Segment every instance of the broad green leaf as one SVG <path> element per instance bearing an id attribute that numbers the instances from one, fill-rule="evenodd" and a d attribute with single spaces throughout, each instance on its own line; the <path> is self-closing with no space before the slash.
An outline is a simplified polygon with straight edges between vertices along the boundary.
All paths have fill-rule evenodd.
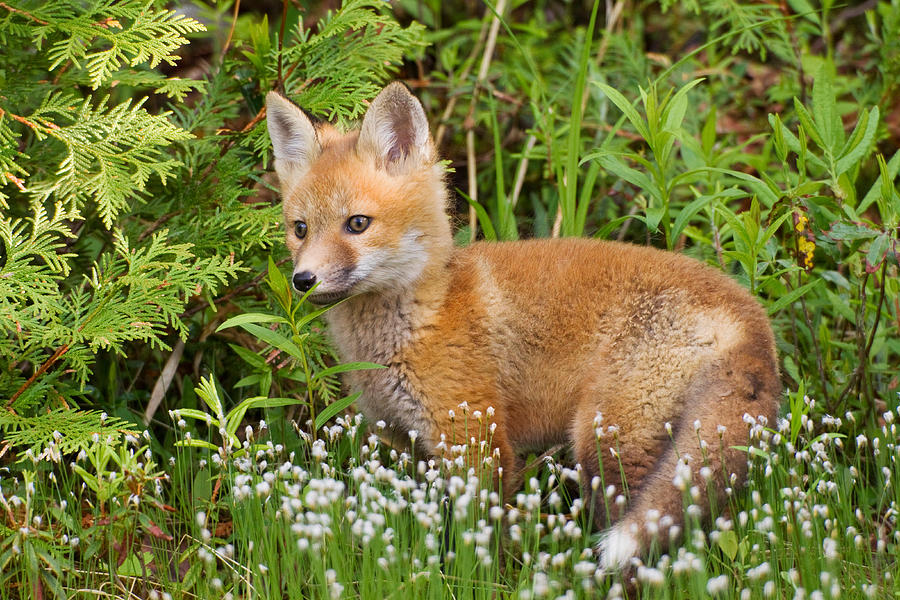
<path id="1" fill-rule="evenodd" d="M 824 147 L 830 149 L 835 156 L 838 151 L 838 147 L 843 144 L 843 130 L 839 116 L 836 110 L 834 86 L 832 71 L 832 63 L 828 60 L 824 60 L 814 76 L 812 96 L 812 107 L 816 117 L 817 132 L 821 135 Z"/>
<path id="2" fill-rule="evenodd" d="M 858 206 L 858 211 L 863 212 L 880 197 L 888 191 L 888 187 L 893 188 L 892 182 L 900 171 L 900 150 L 898 150 L 886 164 L 887 180 L 881 173 Z M 890 195 L 896 196 L 895 191 Z M 887 215 L 882 215 L 883 219 Z"/>
<path id="3" fill-rule="evenodd" d="M 202 378 L 199 384 L 195 390 L 201 398 L 213 412 L 216 418 L 218 423 L 223 422 L 225 417 L 224 409 L 219 396 L 217 387 L 211 376 L 210 377 Z"/>
<path id="4" fill-rule="evenodd" d="M 321 412 L 317 416 L 315 420 L 315 428 L 320 429 L 326 422 L 339 413 L 347 409 L 361 394 L 361 392 L 357 392 L 338 400 L 330 404 Z"/>
<path id="5" fill-rule="evenodd" d="M 870 150 L 877 132 L 879 117 L 878 106 L 872 108 L 870 112 L 863 111 L 862 116 L 836 163 L 835 174 L 840 175 L 847 171 L 860 161 Z"/>
<path id="6" fill-rule="evenodd" d="M 231 349 L 245 362 L 251 366 L 257 368 L 265 368 L 267 365 L 265 358 L 241 346 L 234 344 L 228 344 Z"/>
<path id="7" fill-rule="evenodd" d="M 480 225 L 484 234 L 484 238 L 489 241 L 497 241 L 497 236 L 489 215 L 483 205 L 475 201 L 461 190 L 457 190 L 458 192 L 468 203 L 475 211 Z"/>
<path id="8" fill-rule="evenodd" d="M 260 313 L 245 313 L 228 319 L 217 328 L 217 332 L 236 326 L 242 326 L 248 323 L 288 323 L 288 321 L 282 317 L 275 315 Z"/>
<path id="9" fill-rule="evenodd" d="M 96 493 L 99 491 L 97 478 L 82 467 L 76 463 L 71 465 L 72 470 L 79 475 L 79 476 L 90 489 Z"/>
<path id="10" fill-rule="evenodd" d="M 617 228 L 633 217 L 629 215 L 623 215 L 612 220 L 601 227 L 594 235 L 595 238 L 602 239 L 607 239 L 610 234 Z"/>
<path id="11" fill-rule="evenodd" d="M 218 428 L 220 422 L 214 416 L 200 410 L 187 408 L 182 408 L 180 409 L 176 409 L 172 411 L 175 415 L 182 418 L 186 417 L 202 421 L 211 427 Z"/>
<path id="12" fill-rule="evenodd" d="M 654 190 L 654 186 L 646 174 L 627 166 L 623 160 L 618 156 L 604 152 L 590 154 L 586 159 L 594 158 L 599 161 L 602 167 L 611 173 L 630 183 L 641 190 L 652 194 L 655 196 L 659 193 Z"/>
<path id="13" fill-rule="evenodd" d="M 246 387 L 257 384 L 262 380 L 262 375 L 258 374 L 254 374 L 242 378 L 237 382 L 233 385 L 236 388 Z"/>
<path id="14" fill-rule="evenodd" d="M 795 109 L 803 130 L 819 147 L 825 149 L 831 147 L 824 140 L 823 135 L 820 131 L 817 124 L 809 113 L 804 105 L 795 96 Z"/>
<path id="15" fill-rule="evenodd" d="M 720 531 L 718 536 L 717 543 L 722 551 L 730 560 L 734 560 L 738 550 L 738 541 L 737 536 L 734 530 L 726 530 L 724 531 Z"/>
<path id="16" fill-rule="evenodd" d="M 674 133 L 678 131 L 681 126 L 688 107 L 688 100 L 687 96 L 688 92 L 699 84 L 704 81 L 704 78 L 698 78 L 681 87 L 674 95 L 668 103 L 666 107 L 665 116 L 664 129 Z"/>
<path id="17" fill-rule="evenodd" d="M 731 449 L 732 449 L 747 453 L 766 460 L 771 460 L 771 455 L 757 447 L 753 446 L 732 446 Z"/>
<path id="18" fill-rule="evenodd" d="M 701 196 L 692 201 L 685 207 L 679 211 L 674 221 L 671 232 L 671 236 L 673 240 L 678 238 L 684 228 L 694 216 L 710 203 L 716 200 L 731 197 L 736 197 L 745 195 L 743 191 L 730 189 L 718 193 Z"/>
<path id="19" fill-rule="evenodd" d="M 640 115 L 631 102 L 626 99 L 622 94 L 610 86 L 602 82 L 594 81 L 593 83 L 602 90 L 605 95 L 621 110 L 638 133 L 646 140 L 650 140 L 650 133 L 647 128 Z"/>
<path id="20" fill-rule="evenodd" d="M 871 273 L 877 270 L 880 266 L 885 257 L 891 242 L 891 237 L 890 233 L 886 232 L 878 236 L 871 244 L 868 252 L 866 256 L 866 271 Z"/>
<path id="21" fill-rule="evenodd" d="M 267 281 L 280 303 L 285 310 L 289 311 L 292 295 L 291 287 L 286 279 L 270 255 L 268 259 Z"/>
<path id="22" fill-rule="evenodd" d="M 210 450 L 216 453 L 219 449 L 219 447 L 209 442 L 202 440 L 192 438 L 189 440 L 182 440 L 176 441 L 174 445 L 178 447 L 189 447 L 202 448 Z"/>
<path id="23" fill-rule="evenodd" d="M 746 182 L 751 191 L 756 194 L 766 207 L 770 208 L 777 202 L 780 195 L 780 190 L 770 188 L 764 181 L 752 175 L 735 170 L 710 167 L 708 170 L 723 173 Z"/>
<path id="24" fill-rule="evenodd" d="M 299 359 L 302 355 L 302 351 L 289 339 L 279 333 L 252 323 L 245 323 L 240 326 L 261 341 L 286 353 L 291 356 Z"/>
<path id="25" fill-rule="evenodd" d="M 350 363 L 347 363 L 335 365 L 322 370 L 315 374 L 312 379 L 316 381 L 329 376 L 350 371 L 374 369 L 380 369 L 387 368 L 383 365 L 369 362 L 354 362 Z"/>
<path id="26" fill-rule="evenodd" d="M 832 227 L 826 234 L 828 238 L 837 241 L 849 241 L 863 239 L 870 239 L 878 236 L 880 232 L 862 224 L 838 222 L 832 225 Z"/>
<path id="27" fill-rule="evenodd" d="M 822 284 L 823 280 L 817 278 L 796 289 L 792 290 L 778 299 L 767 307 L 767 313 L 771 316 L 796 301 L 815 288 Z"/>
<path id="28" fill-rule="evenodd" d="M 779 130 L 784 141 L 791 150 L 800 157 L 805 154 L 804 159 L 809 161 L 822 168 L 825 168 L 825 164 L 818 157 L 811 155 L 805 153 L 805 144 L 801 143 L 800 139 L 789 130 L 783 123 L 778 115 L 773 114 L 769 114 L 768 118 L 773 130 Z"/>

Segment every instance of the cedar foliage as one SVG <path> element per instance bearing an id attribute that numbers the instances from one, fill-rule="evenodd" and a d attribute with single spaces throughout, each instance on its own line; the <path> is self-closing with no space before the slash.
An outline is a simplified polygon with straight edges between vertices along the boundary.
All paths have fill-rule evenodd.
<path id="1" fill-rule="evenodd" d="M 111 419 L 102 424 L 97 412 L 79 408 L 102 385 L 94 371 L 99 353 L 107 357 L 102 372 L 113 373 L 110 362 L 157 350 L 168 351 L 175 339 L 215 318 L 217 298 L 238 274 L 257 268 L 281 237 L 279 207 L 253 197 L 270 184 L 262 180 L 269 146 L 261 111 L 264 94 L 278 84 L 302 104 L 331 118 L 353 119 L 398 63 L 422 40 L 421 26 L 400 27 L 375 1 L 351 0 L 309 30 L 300 17 L 286 32 L 284 45 L 270 37 L 266 21 L 252 30 L 250 40 L 217 62 L 204 79 L 192 80 L 165 74 L 191 36 L 206 29 L 200 21 L 160 1 L 143 0 L 76 2 L 69 0 L 27 1 L 0 4 L 0 180 L 0 399 L 0 436 L 5 450 L 30 448 L 37 455 L 50 445 L 69 451 L 90 446 L 93 434 L 133 431 L 123 420 Z M 113 384 L 107 393 L 115 395 L 120 386 Z M 102 407 L 117 404 L 111 396 Z"/>

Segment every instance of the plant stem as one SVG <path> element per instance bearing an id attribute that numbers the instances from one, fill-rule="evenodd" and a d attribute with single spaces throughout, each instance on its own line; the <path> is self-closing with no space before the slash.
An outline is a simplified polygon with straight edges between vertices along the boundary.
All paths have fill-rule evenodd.
<path id="1" fill-rule="evenodd" d="M 54 363 L 66 353 L 70 349 L 70 344 L 64 344 L 55 351 L 29 378 L 10 398 L 5 407 L 10 408 L 17 398 L 33 384 L 36 380 L 39 377 L 52 367 Z"/>

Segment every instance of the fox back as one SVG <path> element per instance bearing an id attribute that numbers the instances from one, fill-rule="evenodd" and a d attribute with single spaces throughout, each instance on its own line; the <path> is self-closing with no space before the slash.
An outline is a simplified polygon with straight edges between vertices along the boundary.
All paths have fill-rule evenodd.
<path id="1" fill-rule="evenodd" d="M 748 443 L 748 421 L 775 417 L 780 390 L 773 335 L 765 312 L 750 294 L 722 273 L 686 257 L 646 247 L 579 239 L 484 243 L 454 249 L 447 209 L 447 190 L 422 107 L 403 85 L 388 85 L 371 103 L 359 130 L 343 134 L 327 123 L 316 123 L 299 108 L 275 92 L 267 97 L 268 123 L 282 192 L 287 244 L 294 262 L 293 285 L 320 305 L 345 300 L 325 315 L 342 360 L 377 362 L 388 368 L 350 373 L 348 385 L 360 393 L 359 406 L 370 421 L 382 421 L 399 439 L 416 430 L 416 443 L 427 453 L 440 456 L 449 440 L 466 440 L 466 422 L 452 414 L 465 401 L 472 412 L 492 413 L 496 428 L 487 440 L 497 449 L 505 494 L 519 486 L 523 453 L 565 442 L 585 472 L 584 483 L 602 475 L 606 483 L 627 481 L 630 502 L 624 514 L 605 534 L 599 548 L 601 565 L 617 569 L 646 549 L 660 522 L 678 527 L 683 519 L 682 487 L 690 481 L 712 480 L 720 496 L 745 478 L 747 455 L 732 447 Z M 600 493 L 594 512 L 599 527 L 613 519 Z M 696 502 L 705 510 L 709 505 L 704 492 Z"/>

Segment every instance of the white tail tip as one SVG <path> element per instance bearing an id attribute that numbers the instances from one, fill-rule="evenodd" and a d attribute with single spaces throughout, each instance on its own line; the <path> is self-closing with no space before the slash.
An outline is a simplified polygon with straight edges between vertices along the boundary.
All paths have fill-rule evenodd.
<path id="1" fill-rule="evenodd" d="M 599 563 L 602 570 L 606 572 L 618 571 L 628 566 L 631 559 L 638 554 L 640 547 L 636 536 L 629 532 L 624 524 L 619 524 L 609 529 L 603 536 L 597 547 L 600 554 Z"/>

